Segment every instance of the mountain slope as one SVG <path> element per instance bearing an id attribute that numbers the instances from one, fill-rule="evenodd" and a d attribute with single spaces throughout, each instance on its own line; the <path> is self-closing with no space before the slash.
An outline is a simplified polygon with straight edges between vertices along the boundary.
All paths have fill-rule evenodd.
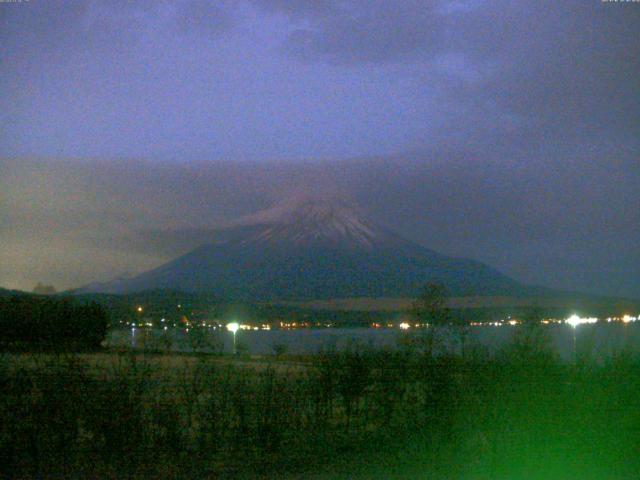
<path id="1" fill-rule="evenodd" d="M 216 243 L 204 245 L 155 269 L 134 277 L 103 284 L 94 284 L 82 290 L 123 293 L 161 288 L 213 293 L 227 299 L 250 300 L 294 300 L 356 297 L 414 296 L 427 281 L 445 282 L 453 295 L 524 295 L 530 290 L 492 268 L 476 261 L 445 256 L 408 241 L 370 221 L 356 209 L 342 202 L 311 201 L 307 199 L 265 211 L 242 220 L 224 231 Z"/>

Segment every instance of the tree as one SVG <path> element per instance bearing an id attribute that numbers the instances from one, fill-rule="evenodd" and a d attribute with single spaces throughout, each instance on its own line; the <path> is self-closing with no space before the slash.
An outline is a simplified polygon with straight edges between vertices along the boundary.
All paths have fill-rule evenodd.
<path id="1" fill-rule="evenodd" d="M 465 319 L 459 315 L 453 316 L 448 305 L 449 292 L 446 286 L 437 282 L 429 282 L 424 288 L 417 300 L 413 304 L 413 314 L 417 317 L 420 322 L 428 324 L 432 326 L 452 326 L 452 331 L 458 338 L 460 352 L 464 356 L 466 356 L 469 333 L 469 327 Z M 434 348 L 437 338 L 435 329 L 429 329 L 427 333 L 420 340 L 423 345 L 423 351 L 433 353 Z"/>
<path id="2" fill-rule="evenodd" d="M 66 298 L 47 297 L 27 295 L 18 295 L 0 300 L 0 348 L 55 349 L 99 349 L 106 335 L 109 321 L 106 310 L 96 303 L 79 304 Z"/>
<path id="3" fill-rule="evenodd" d="M 544 328 L 541 322 L 545 313 L 536 303 L 523 313 L 522 320 L 522 324 L 518 327 L 513 336 L 511 343 L 505 350 L 506 357 L 512 362 L 516 361 L 525 364 L 546 364 L 555 362 L 557 358 L 548 329 Z"/>
<path id="4" fill-rule="evenodd" d="M 526 309 L 522 316 L 522 323 L 525 325 L 540 325 L 541 322 L 544 316 L 544 313 L 541 307 L 537 303 Z"/>
<path id="5" fill-rule="evenodd" d="M 445 285 L 437 282 L 429 282 L 425 286 L 420 295 L 414 302 L 412 306 L 412 313 L 423 323 L 427 323 L 433 325 L 446 325 L 451 323 L 452 319 L 450 310 L 447 304 L 449 294 Z"/>

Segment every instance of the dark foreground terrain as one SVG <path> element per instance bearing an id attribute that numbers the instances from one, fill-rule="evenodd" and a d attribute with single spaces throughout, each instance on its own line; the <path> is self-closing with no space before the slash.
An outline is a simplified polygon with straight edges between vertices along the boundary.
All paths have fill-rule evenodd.
<path id="1" fill-rule="evenodd" d="M 7 354 L 0 360 L 0 472 L 3 478 L 316 478 L 532 479 L 640 479 L 640 358 L 629 352 L 619 352 L 602 365 L 582 356 L 569 363 L 560 362 L 537 327 L 523 327 L 508 346 L 491 356 L 468 344 L 459 356 L 433 357 L 430 352 L 435 340 L 427 335 L 395 351 L 376 351 L 355 346 L 341 353 L 329 352 L 295 362 L 276 357 L 254 361 L 238 361 L 228 357 L 131 354 L 127 352 L 104 354 Z"/>

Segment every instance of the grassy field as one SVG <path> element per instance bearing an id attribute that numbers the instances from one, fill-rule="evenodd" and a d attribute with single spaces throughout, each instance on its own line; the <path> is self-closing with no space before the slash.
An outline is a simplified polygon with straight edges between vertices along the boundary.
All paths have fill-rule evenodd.
<path id="1" fill-rule="evenodd" d="M 0 472 L 3 478 L 281 478 L 572 479 L 640 479 L 640 359 L 626 351 L 613 356 L 603 365 L 584 360 L 560 363 L 539 329 L 518 334 L 510 345 L 491 355 L 471 345 L 460 356 L 431 356 L 433 338 L 425 337 L 394 351 L 371 350 L 354 344 L 349 350 L 300 359 L 265 357 L 240 359 L 201 355 L 152 355 L 124 353 L 3 355 L 0 372 Z"/>

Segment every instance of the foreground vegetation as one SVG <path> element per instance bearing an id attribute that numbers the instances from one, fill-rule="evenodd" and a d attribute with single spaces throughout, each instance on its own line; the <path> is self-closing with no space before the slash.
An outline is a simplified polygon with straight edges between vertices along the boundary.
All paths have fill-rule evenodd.
<path id="1" fill-rule="evenodd" d="M 256 363 L 238 363 L 227 357 L 132 354 L 125 352 L 103 355 L 54 354 L 4 355 L 0 372 L 0 473 L 6 478 L 287 478 L 344 478 L 605 479 L 640 478 L 640 359 L 630 353 L 615 354 L 603 365 L 585 359 L 563 364 L 548 347 L 541 329 L 530 327 L 521 330 L 507 348 L 490 355 L 470 345 L 458 356 L 432 356 L 435 339 L 428 334 L 393 351 L 373 350 L 355 345 L 343 352 L 325 352 L 297 365 L 275 358 Z"/>

